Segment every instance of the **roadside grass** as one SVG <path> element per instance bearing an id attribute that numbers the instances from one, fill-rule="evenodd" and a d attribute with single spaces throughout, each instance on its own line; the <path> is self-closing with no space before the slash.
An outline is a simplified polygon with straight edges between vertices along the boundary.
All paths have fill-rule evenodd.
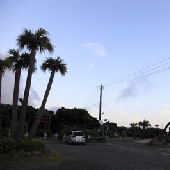
<path id="1" fill-rule="evenodd" d="M 47 155 L 29 156 L 20 156 L 17 154 L 0 154 L 0 162 L 2 167 L 7 167 L 5 168 L 10 169 L 11 166 L 12 168 L 13 169 L 22 169 L 27 170 L 35 168 L 51 166 L 49 167 L 56 167 L 62 162 L 73 161 L 76 159 L 73 157 L 60 152 L 55 151 L 51 151 L 51 153 Z"/>

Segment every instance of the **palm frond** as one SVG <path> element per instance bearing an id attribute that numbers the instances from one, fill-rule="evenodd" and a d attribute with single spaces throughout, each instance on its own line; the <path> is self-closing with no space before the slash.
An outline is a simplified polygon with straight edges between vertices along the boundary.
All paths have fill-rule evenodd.
<path id="1" fill-rule="evenodd" d="M 52 45 L 48 36 L 49 35 L 47 31 L 45 29 L 41 28 L 38 29 L 38 30 L 33 33 L 31 30 L 25 29 L 24 30 L 22 34 L 18 36 L 17 40 L 17 44 L 19 48 L 20 49 L 22 49 L 27 48 L 30 52 L 33 48 L 37 51 L 40 51 L 40 53 L 44 52 L 46 50 L 50 52 L 51 53 L 53 52 L 54 48 L 54 46 Z"/>
<path id="2" fill-rule="evenodd" d="M 24 49 L 25 47 L 29 50 L 31 50 L 32 46 L 32 45 L 34 42 L 34 35 L 32 31 L 27 29 L 24 29 L 23 33 L 22 34 L 18 36 L 17 40 L 17 44 L 19 48 L 20 49 Z"/>
<path id="3" fill-rule="evenodd" d="M 19 50 L 11 49 L 9 51 L 10 56 L 6 58 L 10 59 L 9 60 L 11 65 L 11 67 L 13 70 L 13 71 L 17 70 L 18 66 L 20 68 L 27 69 L 29 65 L 29 60 L 30 54 L 25 52 L 20 55 Z"/>
<path id="4" fill-rule="evenodd" d="M 0 59 L 0 72 L 3 76 L 5 74 L 5 70 L 9 69 L 11 67 L 11 63 L 9 59 L 7 58 L 3 59 Z"/>
<path id="5" fill-rule="evenodd" d="M 61 60 L 60 57 L 57 57 L 57 59 L 54 59 L 51 57 L 47 58 L 46 59 L 42 65 L 41 66 L 42 71 L 46 72 L 46 70 L 51 71 L 60 72 L 63 77 L 67 71 L 67 65 L 64 63 L 63 62 L 62 58 Z"/>

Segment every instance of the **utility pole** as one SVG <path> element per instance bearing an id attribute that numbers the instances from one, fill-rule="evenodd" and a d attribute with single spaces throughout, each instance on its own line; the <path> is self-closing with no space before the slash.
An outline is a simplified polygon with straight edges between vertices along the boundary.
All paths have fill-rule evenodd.
<path id="1" fill-rule="evenodd" d="M 100 90 L 99 88 L 100 92 L 100 98 L 99 111 L 99 120 L 101 120 L 101 113 L 102 99 L 102 89 L 104 89 L 104 85 L 103 87 L 101 83 Z"/>

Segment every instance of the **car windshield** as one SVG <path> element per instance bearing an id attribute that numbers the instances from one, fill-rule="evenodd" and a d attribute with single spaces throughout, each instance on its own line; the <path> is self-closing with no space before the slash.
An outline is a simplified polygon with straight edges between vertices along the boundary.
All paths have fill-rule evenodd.
<path id="1" fill-rule="evenodd" d="M 78 136 L 84 136 L 84 133 L 82 132 L 73 132 L 73 135 Z"/>

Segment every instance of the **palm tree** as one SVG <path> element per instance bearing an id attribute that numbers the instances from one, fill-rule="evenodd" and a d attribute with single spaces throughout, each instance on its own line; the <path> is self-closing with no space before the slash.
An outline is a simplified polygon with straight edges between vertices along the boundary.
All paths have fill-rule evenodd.
<path id="1" fill-rule="evenodd" d="M 141 128 L 142 126 L 143 131 L 142 129 L 143 133 L 143 137 L 145 133 L 145 129 L 149 127 L 150 125 L 151 127 L 151 125 L 148 120 L 146 120 L 144 119 L 142 123 L 141 121 L 138 123 Z"/>
<path id="2" fill-rule="evenodd" d="M 9 51 L 10 56 L 7 58 L 11 61 L 12 65 L 12 69 L 14 73 L 15 71 L 15 78 L 13 94 L 13 100 L 12 115 L 11 122 L 10 137 L 14 137 L 16 131 L 17 119 L 17 110 L 18 102 L 19 92 L 19 88 L 21 72 L 22 69 L 27 69 L 29 65 L 29 54 L 27 53 L 26 52 L 20 55 L 19 52 L 19 50 L 11 49 Z"/>
<path id="3" fill-rule="evenodd" d="M 137 127 L 137 125 L 139 124 L 132 122 L 134 123 L 130 123 L 132 129 L 133 128 Z"/>
<path id="4" fill-rule="evenodd" d="M 57 59 L 52 59 L 54 58 L 50 57 L 45 60 L 45 61 L 41 66 L 42 71 L 44 71 L 49 70 L 51 73 L 44 96 L 41 106 L 38 112 L 38 116 L 30 130 L 28 137 L 29 141 L 30 140 L 32 139 L 34 134 L 38 127 L 40 120 L 42 116 L 42 114 L 44 111 L 45 106 L 49 93 L 50 92 L 54 77 L 54 76 L 56 72 L 60 72 L 63 77 L 67 71 L 67 69 L 66 64 L 64 64 L 62 59 L 59 58 L 61 57 L 57 57 Z"/>
<path id="5" fill-rule="evenodd" d="M 26 82 L 25 90 L 24 91 L 24 95 L 22 103 L 22 107 L 21 114 L 19 118 L 19 124 L 17 130 L 17 132 L 15 138 L 18 140 L 22 138 L 23 136 L 24 123 L 26 115 L 26 111 L 27 107 L 29 94 L 31 83 L 32 74 L 34 70 L 35 62 L 36 51 L 37 53 L 38 51 L 41 53 L 46 51 L 46 50 L 52 53 L 54 48 L 50 41 L 50 40 L 48 37 L 48 32 L 44 29 L 40 28 L 34 33 L 30 30 L 24 29 L 23 33 L 22 34 L 18 36 L 17 43 L 20 49 L 24 49 L 25 48 L 30 52 L 29 65 L 28 74 Z"/>
<path id="6" fill-rule="evenodd" d="M 136 136 L 136 129 L 138 126 L 137 127 L 138 123 L 133 123 L 135 122 L 131 123 L 130 123 L 133 134 L 133 137 L 135 140 Z"/>
<path id="7" fill-rule="evenodd" d="M 0 59 L 0 105 L 1 103 L 1 88 L 2 76 L 4 75 L 6 70 L 10 68 L 10 63 L 8 59 L 7 58 L 5 59 Z M 1 125 L 1 112 L 0 115 L 0 138 L 2 138 Z"/>
<path id="8" fill-rule="evenodd" d="M 150 126 L 151 126 L 149 122 L 149 121 L 144 119 L 142 123 L 141 120 L 138 124 L 140 125 L 138 126 L 141 126 L 143 130 L 144 130 Z"/>

